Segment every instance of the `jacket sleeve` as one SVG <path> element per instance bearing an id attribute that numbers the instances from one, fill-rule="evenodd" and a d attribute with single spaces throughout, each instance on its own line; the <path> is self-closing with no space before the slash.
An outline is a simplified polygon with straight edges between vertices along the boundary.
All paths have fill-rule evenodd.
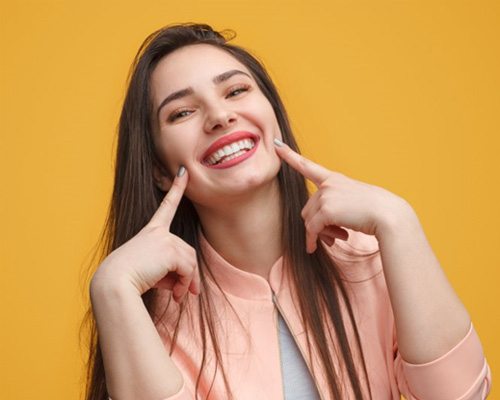
<path id="1" fill-rule="evenodd" d="M 491 372 L 484 356 L 481 344 L 472 323 L 466 336 L 451 350 L 437 359 L 424 364 L 411 364 L 403 360 L 396 347 L 395 358 L 394 362 L 396 378 L 400 392 L 407 400 L 485 400 L 490 390 L 491 382 Z"/>

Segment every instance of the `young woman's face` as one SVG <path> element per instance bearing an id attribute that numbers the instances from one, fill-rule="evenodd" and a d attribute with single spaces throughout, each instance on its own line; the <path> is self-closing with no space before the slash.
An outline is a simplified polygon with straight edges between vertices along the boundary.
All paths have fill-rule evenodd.
<path id="1" fill-rule="evenodd" d="M 185 194 L 195 203 L 209 206 L 232 196 L 239 196 L 252 193 L 255 189 L 274 181 L 282 163 L 274 150 L 273 137 L 282 138 L 276 117 L 271 105 L 259 88 L 247 68 L 228 53 L 211 45 L 199 44 L 181 48 L 162 59 L 152 73 L 151 83 L 155 120 L 155 145 L 161 161 L 172 177 L 182 164 L 189 171 L 189 182 Z M 168 189 L 169 179 L 163 175 L 161 179 L 163 190 Z M 160 177 L 159 171 L 155 168 L 155 177 Z"/>

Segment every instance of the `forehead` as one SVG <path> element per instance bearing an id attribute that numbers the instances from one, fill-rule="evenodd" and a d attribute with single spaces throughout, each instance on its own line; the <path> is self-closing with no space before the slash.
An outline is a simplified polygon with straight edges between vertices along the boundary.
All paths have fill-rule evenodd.
<path id="1" fill-rule="evenodd" d="M 209 85 L 213 85 L 212 78 L 217 75 L 232 69 L 238 69 L 246 72 L 250 74 L 249 70 L 229 53 L 212 45 L 202 44 L 196 44 L 183 47 L 162 58 L 152 73 L 151 80 L 152 91 L 154 97 L 161 96 L 190 86 L 194 88 Z"/>

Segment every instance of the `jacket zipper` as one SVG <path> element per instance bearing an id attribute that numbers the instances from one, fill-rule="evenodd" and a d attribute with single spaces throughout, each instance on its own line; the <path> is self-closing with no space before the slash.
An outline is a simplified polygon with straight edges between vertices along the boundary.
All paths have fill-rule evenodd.
<path id="1" fill-rule="evenodd" d="M 292 335 L 294 341 L 301 354 L 304 361 L 308 369 L 310 375 L 315 385 L 318 394 L 321 400 L 325 400 L 320 391 L 318 383 L 315 377 L 312 372 L 311 366 L 309 364 L 308 360 L 305 356 L 304 352 L 299 344 L 296 340 L 289 323 L 287 319 L 279 305 L 277 298 L 273 289 L 271 288 L 272 295 L 272 299 L 275 306 L 285 322 L 289 330 Z M 278 338 L 279 342 L 279 322 L 277 317 L 276 319 Z M 285 394 L 284 382 L 282 378 L 283 394 Z M 281 356 L 281 348 L 280 350 L 280 358 Z M 280 359 L 280 365 L 281 363 L 281 357 Z"/>
<path id="2" fill-rule="evenodd" d="M 278 316 L 279 310 L 277 307 L 275 299 L 275 295 L 273 291 L 272 292 L 272 297 L 274 306 L 278 309 L 276 310 L 278 310 L 275 318 L 276 328 L 278 339 L 278 345 L 279 349 L 278 353 L 280 358 L 281 380 L 282 385 L 283 399 L 285 399 L 285 393 L 286 395 L 284 380 L 283 370 L 282 366 L 283 366 L 281 350 L 280 337 L 280 333 L 279 318 Z"/>

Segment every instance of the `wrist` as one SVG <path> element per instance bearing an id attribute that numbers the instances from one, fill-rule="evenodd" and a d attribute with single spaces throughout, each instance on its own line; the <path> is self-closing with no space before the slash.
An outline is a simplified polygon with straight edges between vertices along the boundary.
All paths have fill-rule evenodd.
<path id="1" fill-rule="evenodd" d="M 134 295 L 141 296 L 141 293 L 126 274 L 120 273 L 107 266 L 104 269 L 102 265 L 91 279 L 90 286 L 90 291 L 91 297 L 122 294 Z"/>
<path id="2" fill-rule="evenodd" d="M 417 214 L 411 206 L 406 200 L 399 198 L 397 203 L 392 206 L 390 212 L 385 213 L 384 217 L 378 222 L 375 232 L 375 236 L 379 242 L 400 234 L 406 230 L 413 230 L 420 227 L 420 223 Z"/>

